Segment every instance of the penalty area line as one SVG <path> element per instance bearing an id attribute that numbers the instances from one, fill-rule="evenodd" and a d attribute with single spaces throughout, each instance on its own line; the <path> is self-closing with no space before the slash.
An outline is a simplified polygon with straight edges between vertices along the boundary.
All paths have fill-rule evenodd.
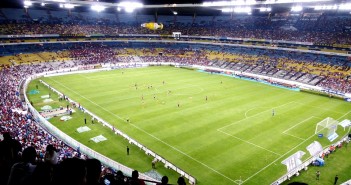
<path id="1" fill-rule="evenodd" d="M 276 155 L 281 156 L 281 154 L 275 152 L 265 148 L 261 146 L 255 144 L 251 142 L 247 141 L 235 136 L 225 132 L 217 129 L 217 131 L 221 132 L 229 136 L 241 141 L 254 146 L 267 151 Z"/>

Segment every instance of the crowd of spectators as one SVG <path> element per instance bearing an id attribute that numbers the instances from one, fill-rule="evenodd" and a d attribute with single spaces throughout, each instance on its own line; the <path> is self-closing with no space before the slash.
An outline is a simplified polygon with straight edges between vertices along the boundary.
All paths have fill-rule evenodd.
<path id="1" fill-rule="evenodd" d="M 78 35 L 103 34 L 111 35 L 120 34 L 166 34 L 171 35 L 173 31 L 178 31 L 185 35 L 217 36 L 222 37 L 248 38 L 274 40 L 296 41 L 303 42 L 312 42 L 318 44 L 351 44 L 351 16 L 325 15 L 321 15 L 317 17 L 299 16 L 294 22 L 290 16 L 283 17 L 249 16 L 225 20 L 216 17 L 203 23 L 196 21 L 196 16 L 192 22 L 188 22 L 180 20 L 175 22 L 164 22 L 164 29 L 157 32 L 140 27 L 140 22 L 135 21 L 130 23 L 112 21 L 109 19 L 97 19 L 80 17 L 78 21 L 72 18 L 62 19 L 58 19 L 52 16 L 48 18 L 45 14 L 40 21 L 31 19 L 30 16 L 26 19 L 20 21 L 11 19 L 11 17 L 1 21 L 0 28 L 0 35 L 6 35 L 29 34 L 74 34 Z M 283 29 L 288 25 L 295 29 Z"/>

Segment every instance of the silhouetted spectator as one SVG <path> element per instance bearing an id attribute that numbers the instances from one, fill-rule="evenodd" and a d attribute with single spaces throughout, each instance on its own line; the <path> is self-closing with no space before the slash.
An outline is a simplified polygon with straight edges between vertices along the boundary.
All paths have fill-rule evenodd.
<path id="1" fill-rule="evenodd" d="M 135 169 L 132 173 L 132 176 L 129 182 L 129 185 L 145 185 L 145 182 L 144 181 L 139 179 L 139 172 L 136 170 Z"/>
<path id="2" fill-rule="evenodd" d="M 104 183 L 100 182 L 101 172 L 101 162 L 99 160 L 95 159 L 88 159 L 86 160 L 87 174 L 87 185 L 101 185 Z"/>
<path id="3" fill-rule="evenodd" d="M 50 163 L 42 162 L 38 162 L 40 163 L 37 163 L 36 167 L 33 173 L 32 178 L 31 184 L 36 185 L 49 185 L 53 182 L 50 180 L 52 180 L 54 173 L 55 166 Z"/>
<path id="4" fill-rule="evenodd" d="M 86 183 L 86 175 L 87 171 L 86 168 L 86 164 L 84 160 L 76 158 L 67 158 L 62 161 L 59 166 L 58 173 L 56 177 L 56 179 L 54 179 L 55 184 L 60 185 L 64 184 L 65 185 L 85 185 Z"/>
<path id="5" fill-rule="evenodd" d="M 117 171 L 116 176 L 116 184 L 119 185 L 126 185 L 127 183 L 126 184 L 124 173 L 123 175 L 122 171 L 118 170 L 120 171 Z"/>
<path id="6" fill-rule="evenodd" d="M 19 156 L 19 152 L 22 151 L 22 147 L 19 141 L 12 139 L 9 132 L 5 132 L 4 134 L 3 132 L 3 141 L 0 142 L 0 184 L 6 184 L 11 170 L 11 167 L 20 160 Z"/>
<path id="7" fill-rule="evenodd" d="M 163 176 L 161 180 L 161 183 L 157 183 L 157 185 L 167 185 L 168 184 L 168 180 L 169 181 L 167 176 Z"/>
<path id="8" fill-rule="evenodd" d="M 24 185 L 31 181 L 32 175 L 35 169 L 36 165 L 34 164 L 36 159 L 36 151 L 34 147 L 30 146 L 23 150 L 22 157 L 22 162 L 20 162 L 16 163 L 12 166 L 10 175 L 8 181 L 8 185 Z"/>
<path id="9" fill-rule="evenodd" d="M 180 185 L 186 185 L 184 177 L 179 177 L 177 181 L 177 184 Z"/>
<path id="10" fill-rule="evenodd" d="M 58 156 L 56 150 L 54 146 L 50 144 L 51 145 L 47 145 L 46 150 L 46 152 L 44 158 L 45 162 L 48 162 L 54 165 L 56 165 L 58 162 Z"/>

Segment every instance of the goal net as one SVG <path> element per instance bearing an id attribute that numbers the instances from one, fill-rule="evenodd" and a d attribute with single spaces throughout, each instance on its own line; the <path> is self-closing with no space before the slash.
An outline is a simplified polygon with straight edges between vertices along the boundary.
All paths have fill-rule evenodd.
<path id="1" fill-rule="evenodd" d="M 316 127 L 315 134 L 323 134 L 323 136 L 329 137 L 336 134 L 337 127 L 338 123 L 338 121 L 333 119 L 333 118 L 328 117 L 326 118 L 318 123 L 317 123 Z"/>

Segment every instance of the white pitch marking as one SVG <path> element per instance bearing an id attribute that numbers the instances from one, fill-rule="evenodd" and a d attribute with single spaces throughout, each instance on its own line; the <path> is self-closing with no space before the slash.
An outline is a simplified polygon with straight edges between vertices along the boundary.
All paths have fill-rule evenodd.
<path id="1" fill-rule="evenodd" d="M 165 142 L 153 135 L 140 128 L 133 124 L 129 124 L 141 131 L 152 137 L 157 140 L 163 143 L 173 149 L 184 155 L 198 163 L 202 165 L 216 173 L 225 178 L 235 183 L 235 180 L 232 179 L 226 176 L 218 171 L 214 169 L 202 162 L 192 157 L 180 150 L 169 144 Z M 69 90 L 82 97 L 92 103 L 99 107 L 105 111 L 113 115 L 119 119 L 125 122 L 127 122 L 126 120 L 104 108 L 92 101 L 76 92 L 63 84 L 54 80 L 52 80 L 59 84 L 63 86 Z"/>
<path id="2" fill-rule="evenodd" d="M 218 129 L 216 130 L 220 132 L 221 132 L 227 135 L 235 138 L 239 140 L 249 144 L 255 146 L 259 148 L 267 151 L 276 155 L 281 156 L 281 154 L 275 152 L 260 146 L 248 141 L 242 139 L 233 135 L 227 133 Z"/>
<path id="3" fill-rule="evenodd" d="M 218 130 L 220 130 L 227 127 L 240 123 L 242 121 L 247 119 L 248 118 L 254 117 L 258 115 L 265 113 L 263 112 L 271 111 L 271 109 L 267 110 L 261 112 L 249 117 L 244 118 L 240 120 L 227 125 L 217 129 Z M 288 105 L 292 103 L 297 103 L 293 101 L 291 102 L 289 102 L 285 104 L 281 105 L 277 107 L 274 107 L 274 109 L 285 106 L 286 105 Z"/>

